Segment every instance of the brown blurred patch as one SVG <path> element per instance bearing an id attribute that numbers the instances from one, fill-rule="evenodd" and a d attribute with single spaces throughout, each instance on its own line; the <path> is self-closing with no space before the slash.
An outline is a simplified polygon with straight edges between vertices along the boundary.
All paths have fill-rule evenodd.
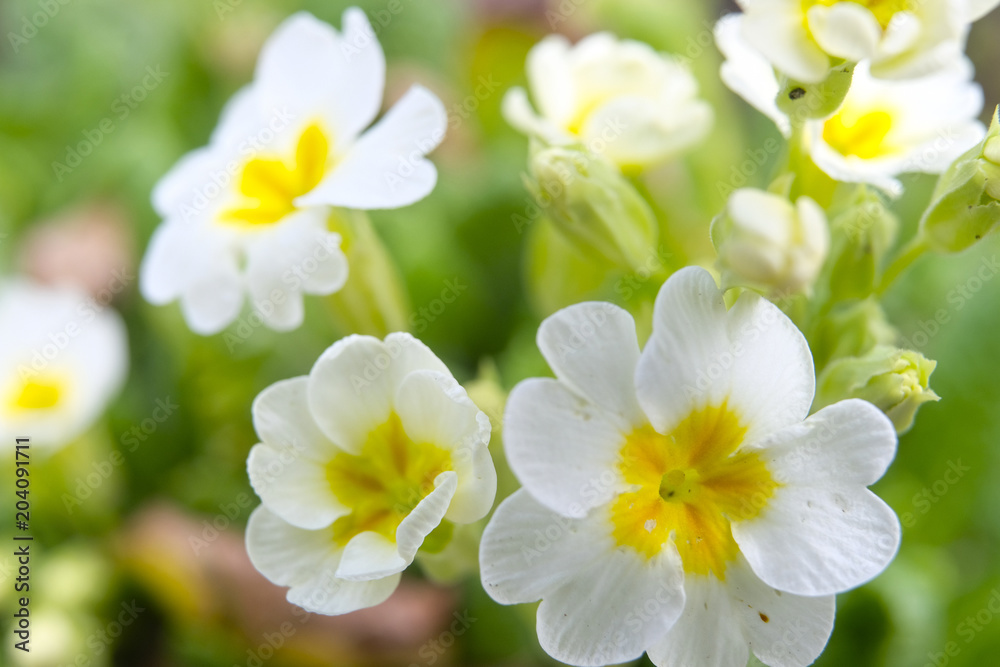
<path id="1" fill-rule="evenodd" d="M 149 591 L 176 624 L 204 632 L 208 629 L 243 637 L 246 643 L 242 650 L 245 662 L 255 656 L 265 662 L 273 652 L 301 665 L 365 665 L 422 663 L 421 649 L 440 636 L 451 622 L 457 599 L 455 592 L 405 577 L 396 592 L 380 606 L 334 617 L 311 614 L 285 601 L 286 589 L 269 583 L 249 562 L 241 533 L 230 529 L 216 530 L 211 520 L 193 516 L 162 502 L 136 512 L 118 537 L 116 551 L 125 569 Z M 448 654 L 436 656 L 440 664 L 450 663 Z"/>
<path id="2" fill-rule="evenodd" d="M 123 207 L 112 201 L 96 201 L 79 205 L 35 224 L 27 233 L 22 245 L 19 259 L 21 270 L 41 283 L 56 285 L 72 285 L 84 290 L 104 305 L 112 301 L 135 281 L 135 267 L 134 240 L 128 215 Z"/>

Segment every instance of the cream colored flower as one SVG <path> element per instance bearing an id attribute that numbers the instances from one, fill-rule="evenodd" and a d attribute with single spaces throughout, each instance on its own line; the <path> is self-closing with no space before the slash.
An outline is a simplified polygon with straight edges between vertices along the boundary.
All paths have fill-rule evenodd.
<path id="1" fill-rule="evenodd" d="M 420 549 L 436 552 L 449 542 L 453 525 L 478 521 L 491 510 L 496 490 L 496 475 L 488 449 L 490 423 L 442 363 L 427 347 L 406 333 L 394 333 L 383 340 L 354 335 L 337 342 L 319 358 L 309 375 L 280 382 L 261 392 L 253 406 L 254 423 L 262 442 L 252 449 L 248 461 L 250 480 L 263 503 L 251 516 L 247 530 L 247 548 L 251 561 L 270 581 L 289 588 L 287 600 L 312 612 L 340 614 L 379 604 L 395 590 L 403 570 L 411 564 Z"/>
<path id="2" fill-rule="evenodd" d="M 504 116 L 516 128 L 553 145 L 583 144 L 590 152 L 601 155 L 622 167 L 644 167 L 664 161 L 695 145 L 705 137 L 712 124 L 713 114 L 711 107 L 697 96 L 697 82 L 685 66 L 671 56 L 657 53 L 646 44 L 629 40 L 620 40 L 608 33 L 596 33 L 573 45 L 560 35 L 549 35 L 532 49 L 527 60 L 528 81 L 538 112 L 533 111 L 524 88 L 514 88 L 507 93 L 503 103 Z"/>
<path id="3" fill-rule="evenodd" d="M 999 0 L 736 0 L 745 13 L 742 31 L 744 38 L 777 69 L 795 79 L 809 83 L 817 83 L 826 77 L 831 67 L 844 60 L 851 62 L 870 60 L 872 74 L 880 78 L 902 79 L 925 76 L 947 66 L 962 56 L 970 24 L 996 7 Z"/>
<path id="4" fill-rule="evenodd" d="M 80 435 L 98 419 L 124 383 L 128 365 L 127 335 L 121 318 L 112 310 L 103 308 L 85 294 L 69 288 L 50 288 L 23 282 L 11 282 L 0 286 L 0 438 L 11 444 L 16 437 L 30 437 L 33 447 L 52 449 L 65 445 Z"/>
<path id="5" fill-rule="evenodd" d="M 833 627 L 835 594 L 861 584 L 880 573 L 895 556 L 901 526 L 891 509 L 866 488 L 880 478 L 896 453 L 896 436 L 891 422 L 874 405 L 858 399 L 839 402 L 808 417 L 815 386 L 812 361 L 805 338 L 775 305 L 748 290 L 727 310 L 722 294 L 706 270 L 689 266 L 670 277 L 657 296 L 652 336 L 640 353 L 633 318 L 612 304 L 584 303 L 564 309 L 542 322 L 537 341 L 556 378 L 526 380 L 513 389 L 506 407 L 504 437 L 507 459 L 524 487 L 500 504 L 484 534 L 480 556 L 485 591 L 502 604 L 542 601 L 536 615 L 540 645 L 556 659 L 579 666 L 630 662 L 646 652 L 653 663 L 665 667 L 745 667 L 751 650 L 765 665 L 805 667 L 820 655 Z"/>
<path id="6" fill-rule="evenodd" d="M 402 207 L 425 197 L 436 184 L 436 169 L 424 156 L 443 140 L 448 118 L 441 102 L 425 88 L 416 85 L 373 126 L 366 130 L 380 110 L 385 80 L 385 56 L 363 11 L 354 7 L 344 13 L 342 33 L 304 12 L 287 19 L 264 45 L 253 82 L 235 95 L 225 109 L 208 146 L 189 153 L 160 181 L 153 194 L 154 208 L 165 220 L 152 238 L 140 275 L 143 296 L 158 306 L 179 299 L 186 320 L 193 331 L 204 334 L 217 333 L 238 316 L 246 295 L 269 327 L 279 330 L 295 329 L 303 321 L 303 293 L 323 295 L 338 291 L 346 281 L 348 270 L 339 235 L 328 230 L 330 207 L 373 209 Z"/>

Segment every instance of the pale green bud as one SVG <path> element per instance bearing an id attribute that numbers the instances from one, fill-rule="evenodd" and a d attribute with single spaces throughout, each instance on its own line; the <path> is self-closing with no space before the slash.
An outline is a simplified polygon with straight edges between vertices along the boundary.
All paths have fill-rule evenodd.
<path id="1" fill-rule="evenodd" d="M 940 252 L 958 252 L 972 245 L 995 228 L 1000 221 L 1000 126 L 1000 108 L 995 113 L 986 138 L 957 159 L 940 178 L 931 199 L 931 203 L 920 222 L 921 235 L 931 248 Z"/>
<path id="2" fill-rule="evenodd" d="M 776 99 L 777 108 L 789 117 L 793 126 L 801 126 L 806 120 L 827 118 L 840 107 L 850 88 L 855 64 L 845 63 L 832 68 L 825 79 L 819 83 L 809 84 L 787 78 L 781 81 L 781 88 Z"/>
<path id="3" fill-rule="evenodd" d="M 829 246 L 829 232 L 824 212 L 811 198 L 801 197 L 794 204 L 783 196 L 751 188 L 745 188 L 732 192 L 723 213 L 712 222 L 711 237 L 718 253 L 717 263 L 725 287 L 746 286 L 773 293 L 794 293 L 808 290 L 822 268 Z"/>
<path id="4" fill-rule="evenodd" d="M 657 246 L 658 230 L 655 217 L 648 204 L 614 165 L 583 151 L 560 147 L 534 148 L 530 163 L 530 176 L 526 178 L 526 185 L 535 197 L 539 206 L 562 234 L 581 250 L 608 260 L 621 267 L 632 269 L 642 266 Z"/>
<path id="5" fill-rule="evenodd" d="M 838 359 L 828 365 L 819 377 L 816 400 L 813 407 L 817 409 L 847 398 L 860 398 L 873 403 L 891 419 L 898 433 L 903 433 L 911 427 L 917 410 L 924 402 L 940 400 L 937 394 L 929 388 L 929 378 L 937 363 L 928 359 L 918 352 L 885 346 L 878 346 L 863 356 Z"/>
<path id="6" fill-rule="evenodd" d="M 863 300 L 839 304 L 821 320 L 811 344 L 816 367 L 822 370 L 830 361 L 844 357 L 855 357 L 863 355 L 879 345 L 890 345 L 898 339 L 898 332 L 889 321 L 877 299 L 873 296 Z"/>
<path id="7" fill-rule="evenodd" d="M 831 250 L 824 281 L 829 293 L 825 298 L 835 301 L 864 298 L 872 292 L 877 271 L 883 257 L 894 243 L 899 225 L 898 219 L 886 206 L 878 194 L 866 188 L 860 188 L 848 203 L 831 221 Z"/>

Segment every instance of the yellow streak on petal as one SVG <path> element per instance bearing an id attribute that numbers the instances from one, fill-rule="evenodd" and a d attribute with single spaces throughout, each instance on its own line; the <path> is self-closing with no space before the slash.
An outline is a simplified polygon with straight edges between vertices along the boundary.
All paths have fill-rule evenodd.
<path id="1" fill-rule="evenodd" d="M 841 112 L 826 121 L 823 127 L 823 139 L 835 150 L 845 156 L 853 155 L 863 159 L 871 159 L 891 152 L 891 148 L 887 145 L 885 140 L 892 126 L 892 116 L 886 111 L 873 111 L 851 119 L 845 118 L 845 114 Z"/>
<path id="2" fill-rule="evenodd" d="M 649 559 L 661 552 L 671 535 L 680 555 L 686 572 L 705 576 L 710 572 L 720 579 L 724 579 L 727 564 L 737 557 L 739 550 L 731 532 L 730 520 L 752 518 L 758 515 L 777 486 L 765 465 L 755 452 L 737 452 L 747 432 L 737 415 L 724 403 L 695 410 L 667 435 L 659 434 L 649 426 L 638 429 L 628 436 L 622 449 L 619 467 L 623 477 L 634 489 L 616 498 L 611 508 L 612 534 L 619 545 L 631 547 Z"/>
<path id="3" fill-rule="evenodd" d="M 441 473 L 453 469 L 450 453 L 436 444 L 414 442 L 406 433 L 398 416 L 392 412 L 388 421 L 373 430 L 358 455 L 341 452 L 327 465 L 327 478 L 337 499 L 352 511 L 334 522 L 334 538 L 338 545 L 344 545 L 361 532 L 372 531 L 382 535 L 394 542 L 396 530 L 401 522 L 423 498 L 433 491 L 435 478 Z"/>
<path id="4" fill-rule="evenodd" d="M 330 168 L 330 139 L 319 125 L 315 123 L 308 126 L 299 137 L 290 168 L 287 160 L 272 158 L 255 158 L 246 163 L 238 177 L 239 190 L 244 198 L 240 205 L 223 213 L 221 221 L 246 226 L 272 225 L 296 210 L 294 200 L 315 188 Z"/>
<path id="5" fill-rule="evenodd" d="M 853 2 L 870 10 L 882 28 L 886 29 L 891 20 L 898 12 L 913 10 L 914 0 L 853 0 Z M 816 5 L 829 6 L 837 5 L 843 0 L 802 0 L 803 12 Z"/>
<path id="6" fill-rule="evenodd" d="M 64 383 L 51 379 L 38 379 L 32 378 L 25 381 L 19 388 L 14 390 L 10 405 L 16 411 L 29 411 L 50 409 L 58 405 L 65 391 Z"/>

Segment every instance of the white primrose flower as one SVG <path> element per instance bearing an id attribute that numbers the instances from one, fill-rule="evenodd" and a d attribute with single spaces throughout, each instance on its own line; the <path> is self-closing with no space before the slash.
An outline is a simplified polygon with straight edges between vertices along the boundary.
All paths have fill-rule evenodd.
<path id="1" fill-rule="evenodd" d="M 746 40 L 777 69 L 795 79 L 808 83 L 818 83 L 824 79 L 833 65 L 844 60 L 851 62 L 870 60 L 872 74 L 880 78 L 900 79 L 926 76 L 962 56 L 970 25 L 997 6 L 999 0 L 736 0 L 745 13 L 741 31 Z"/>
<path id="2" fill-rule="evenodd" d="M 253 82 L 233 96 L 207 146 L 189 153 L 160 181 L 153 193 L 154 208 L 165 219 L 152 238 L 140 275 L 142 292 L 150 302 L 160 305 L 179 299 L 188 326 L 202 335 L 218 332 L 238 316 L 246 293 L 264 322 L 273 329 L 288 330 L 299 326 L 303 318 L 302 293 L 325 295 L 341 289 L 349 272 L 339 235 L 327 229 L 331 206 L 359 209 L 397 208 L 427 196 L 436 183 L 436 168 L 423 157 L 443 139 L 447 121 L 443 104 L 425 88 L 415 85 L 377 124 L 365 131 L 380 110 L 385 80 L 385 56 L 363 11 L 353 7 L 344 13 L 342 34 L 306 13 L 297 13 L 282 24 L 263 46 Z"/>
<path id="3" fill-rule="evenodd" d="M 894 195 L 901 194 L 902 186 L 895 177 L 906 172 L 941 173 L 958 157 L 985 137 L 985 128 L 978 119 L 983 105 L 983 91 L 973 80 L 973 66 L 967 59 L 961 58 L 934 74 L 926 77 L 899 81 L 880 80 L 872 77 L 868 62 L 859 63 L 855 69 L 850 89 L 839 109 L 828 118 L 805 120 L 804 139 L 808 152 L 816 165 L 835 180 L 872 184 Z M 777 108 L 775 101 L 779 88 L 775 71 L 741 39 L 739 25 L 747 19 L 738 15 L 728 15 L 716 24 L 716 40 L 726 59 L 721 71 L 724 83 L 749 103 L 774 121 L 785 135 L 789 137 L 791 126 L 789 118 Z"/>
<path id="4" fill-rule="evenodd" d="M 85 294 L 74 289 L 46 287 L 20 281 L 0 285 L 0 435 L 6 443 L 13 443 L 15 437 L 31 437 L 31 444 L 52 450 L 67 444 L 80 435 L 97 420 L 124 383 L 128 364 L 128 347 L 125 326 L 117 313 L 100 305 Z"/>
<path id="5" fill-rule="evenodd" d="M 712 224 L 712 235 L 718 254 L 718 266 L 722 273 L 723 287 L 746 286 L 782 293 L 806 292 L 816 279 L 826 258 L 830 240 L 829 230 L 824 210 L 809 197 L 800 197 L 794 204 L 785 197 L 753 188 L 742 188 L 733 192 L 728 199 L 725 210 Z"/>
<path id="6" fill-rule="evenodd" d="M 595 154 L 600 154 L 619 166 L 636 168 L 656 164 L 676 155 L 701 141 L 709 131 L 713 118 L 712 108 L 697 96 L 697 82 L 686 67 L 672 56 L 658 53 L 646 44 L 630 40 L 620 40 L 607 32 L 588 36 L 573 46 L 561 35 L 549 35 L 531 49 L 527 59 L 527 75 L 531 92 L 540 113 L 533 111 L 524 88 L 512 88 L 503 99 L 504 116 L 516 129 L 555 145 L 582 144 Z"/>
<path id="7" fill-rule="evenodd" d="M 640 354 L 633 318 L 612 304 L 584 303 L 557 312 L 542 323 L 537 342 L 557 378 L 525 380 L 512 391 L 506 408 L 504 436 L 507 458 L 524 487 L 500 504 L 484 534 L 480 552 L 483 586 L 496 601 L 509 604 L 542 600 L 536 616 L 540 645 L 555 659 L 580 666 L 628 662 L 646 652 L 654 664 L 672 667 L 744 667 L 750 650 L 764 663 L 784 667 L 807 666 L 821 653 L 833 627 L 835 594 L 869 581 L 887 566 L 898 548 L 901 528 L 893 511 L 865 487 L 880 478 L 895 455 L 897 437 L 890 421 L 873 404 L 860 400 L 841 401 L 808 417 L 815 384 L 811 355 L 804 337 L 777 307 L 753 292 L 744 292 L 729 310 L 708 271 L 689 266 L 670 277 L 656 298 L 652 336 Z"/>
<path id="8" fill-rule="evenodd" d="M 289 587 L 287 600 L 308 610 L 325 614 L 340 614 L 379 604 L 395 590 L 402 572 L 413 560 L 419 548 L 432 553 L 449 542 L 454 524 L 471 523 L 484 517 L 492 507 L 496 490 L 496 474 L 488 449 L 490 423 L 438 358 L 426 346 L 406 333 L 393 333 L 383 340 L 355 335 L 338 341 L 319 358 L 308 376 L 278 382 L 262 392 L 253 404 L 254 425 L 262 442 L 251 450 L 248 461 L 249 480 L 264 503 L 249 518 L 246 541 L 251 562 L 273 583 Z"/>

